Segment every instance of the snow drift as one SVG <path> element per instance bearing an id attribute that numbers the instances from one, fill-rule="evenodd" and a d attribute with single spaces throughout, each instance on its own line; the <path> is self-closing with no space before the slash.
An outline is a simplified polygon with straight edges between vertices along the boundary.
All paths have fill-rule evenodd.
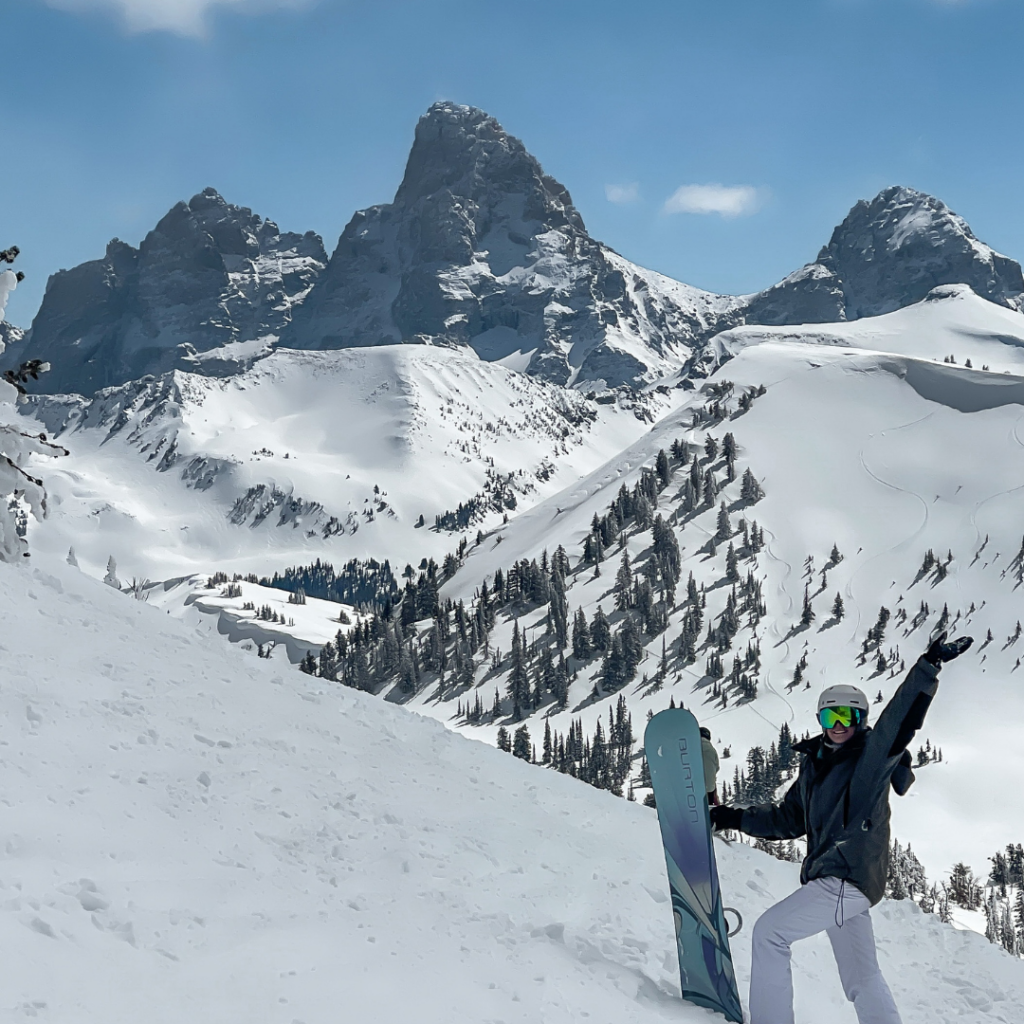
<path id="1" fill-rule="evenodd" d="M 0 926 L 8 961 L 4 1019 L 169 1024 L 271 1020 L 307 1024 L 365 1018 L 389 1024 L 446 1022 L 712 1021 L 708 1012 L 680 1003 L 660 841 L 653 812 L 519 762 L 407 712 L 246 655 L 61 564 L 42 559 L 33 567 L 0 565 L 4 673 L 0 757 L 8 778 Z M 907 1024 L 1017 1024 L 1024 999 L 1023 966 L 975 935 L 952 930 L 906 903 L 883 903 L 875 913 L 881 960 Z M 721 848 L 723 887 L 747 921 L 796 885 L 795 869 L 745 847 Z M 851 1023 L 825 940 L 797 946 L 798 1021 Z M 742 987 L 747 985 L 750 926 L 734 941 Z"/>

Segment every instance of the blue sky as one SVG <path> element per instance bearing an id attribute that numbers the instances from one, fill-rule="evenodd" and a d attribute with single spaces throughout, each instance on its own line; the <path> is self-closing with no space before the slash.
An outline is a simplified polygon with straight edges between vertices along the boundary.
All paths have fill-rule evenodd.
<path id="1" fill-rule="evenodd" d="M 330 252 L 354 210 L 390 200 L 400 179 L 417 118 L 435 99 L 450 99 L 484 108 L 514 134 L 568 187 L 592 234 L 640 264 L 714 291 L 741 292 L 763 288 L 813 257 L 852 204 L 891 183 L 906 184 L 935 194 L 968 219 L 978 236 L 1009 255 L 1024 260 L 1024 7 L 1019 0 L 580 0 L 215 0 L 22 0 L 4 5 L 0 35 L 4 81 L 0 142 L 4 155 L 0 245 L 20 244 L 27 279 L 8 304 L 8 319 L 27 326 L 38 305 L 48 273 L 100 255 L 111 236 L 136 244 L 172 204 L 208 185 L 288 229 L 320 231 Z"/>

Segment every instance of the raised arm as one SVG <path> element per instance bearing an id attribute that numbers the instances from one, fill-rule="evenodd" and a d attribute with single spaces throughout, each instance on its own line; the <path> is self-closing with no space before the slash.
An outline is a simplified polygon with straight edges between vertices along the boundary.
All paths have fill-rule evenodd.
<path id="1" fill-rule="evenodd" d="M 938 675 L 942 664 L 959 656 L 971 646 L 974 638 L 962 637 L 947 643 L 945 632 L 931 644 L 926 652 L 919 658 L 882 712 L 869 734 L 868 747 L 872 761 L 877 762 L 899 757 L 921 727 L 938 687 Z"/>

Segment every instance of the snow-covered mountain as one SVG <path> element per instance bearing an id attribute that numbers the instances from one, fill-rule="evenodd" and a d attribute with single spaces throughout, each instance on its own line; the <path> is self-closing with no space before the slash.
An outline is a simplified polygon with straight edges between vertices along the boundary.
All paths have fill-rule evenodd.
<path id="1" fill-rule="evenodd" d="M 896 186 L 856 204 L 815 260 L 765 291 L 749 296 L 720 296 L 677 282 L 628 261 L 590 235 L 565 186 L 544 173 L 539 162 L 493 118 L 475 108 L 439 101 L 420 119 L 402 183 L 392 202 L 355 213 L 328 261 L 318 235 L 281 234 L 275 225 L 224 201 L 212 188 L 174 207 L 137 249 L 114 239 L 103 258 L 54 275 L 29 333 L 8 357 L 45 359 L 54 366 L 42 389 L 84 393 L 177 368 L 220 377 L 240 372 L 276 347 L 319 350 L 411 343 L 457 348 L 555 383 L 603 382 L 610 386 L 644 384 L 681 369 L 689 376 L 704 377 L 715 365 L 706 345 L 715 334 L 736 325 L 826 323 L 876 315 L 919 302 L 934 286 L 963 283 L 996 304 L 1019 306 L 1024 288 L 1020 265 L 978 241 L 965 223 L 938 199 Z"/>
<path id="2" fill-rule="evenodd" d="M 509 1023 L 712 1021 L 710 1012 L 681 1002 L 661 844 L 654 813 L 464 739 L 417 715 L 251 656 L 43 555 L 30 564 L 0 565 L 0 618 L 4 622 L 1 763 L 15 784 L 7 789 L 0 925 L 8 962 L 4 1019 L 116 1024 L 277 1020 L 315 1024 L 359 1017 L 389 1024 L 503 1020 Z M 1022 965 L 972 933 L 955 930 L 904 901 L 884 903 L 873 913 L 881 961 L 906 1024 L 1017 1024 L 1024 999 Z M 748 924 L 732 943 L 744 1001 L 749 974 L 750 924 L 762 910 L 797 886 L 796 868 L 741 845 L 718 849 L 723 890 Z M 852 1023 L 853 1008 L 843 1000 L 824 935 L 794 949 L 798 1020 Z"/>
<path id="3" fill-rule="evenodd" d="M 582 558 L 593 520 L 677 442 L 687 445 L 687 464 L 671 459 L 671 481 L 653 494 L 648 516 L 663 515 L 680 547 L 681 574 L 663 623 L 643 634 L 641 659 L 629 681 L 606 686 L 603 654 L 566 661 L 572 679 L 563 711 L 542 677 L 538 706 L 521 709 L 539 751 L 545 725 L 564 736 L 575 719 L 590 734 L 622 695 L 636 725 L 673 699 L 696 709 L 735 759 L 725 762 L 725 778 L 753 746 L 769 747 L 785 723 L 797 734 L 813 727 L 813 698 L 820 684 L 853 680 L 886 698 L 943 613 L 979 641 L 965 661 L 978 682 L 944 688 L 920 740 L 944 751 L 944 761 L 922 767 L 920 785 L 896 807 L 896 830 L 936 876 L 962 858 L 980 870 L 989 854 L 1018 837 L 1009 824 L 1024 817 L 1018 795 L 983 788 L 967 797 L 964 766 L 998 748 L 1002 771 L 1024 772 L 1011 732 L 1019 707 L 1016 585 L 1019 578 L 1024 316 L 961 287 L 942 287 L 911 308 L 853 322 L 776 328 L 742 326 L 716 336 L 707 349 L 720 368 L 697 390 L 677 387 L 675 377 L 631 401 L 611 392 L 587 397 L 455 350 L 392 345 L 322 353 L 280 350 L 233 379 L 177 373 L 84 399 L 38 398 L 25 408 L 73 454 L 37 468 L 51 492 L 50 518 L 30 530 L 34 549 L 57 557 L 73 545 L 84 569 L 99 577 L 112 553 L 122 576 L 168 580 L 165 605 L 176 616 L 198 610 L 186 597 L 206 584 L 173 581 L 214 570 L 263 576 L 321 558 L 339 567 L 352 558 L 390 559 L 394 571 L 459 552 L 440 594 L 472 609 L 482 582 L 564 547 L 569 557 L 567 621 L 604 609 L 615 632 L 628 616 L 614 607 L 620 530 L 614 527 L 599 575 Z M 397 669 L 376 679 L 375 690 L 491 743 L 500 727 L 517 728 L 509 692 L 513 630 L 528 638 L 531 688 L 552 644 L 546 603 L 499 602 L 487 643 L 472 652 L 472 682 L 453 681 L 454 634 L 449 634 L 444 688 L 429 665 L 433 620 L 420 611 L 404 639 L 422 658 L 420 676 L 410 689 Z M 267 628 L 243 603 L 266 600 L 255 593 L 224 602 L 215 593 L 201 605 L 229 638 L 283 639 L 294 662 L 338 631 L 327 611 L 317 626 Z M 621 529 L 639 587 L 651 566 L 652 532 L 626 517 Z M 729 542 L 737 550 L 736 627 L 720 651 L 717 633 L 734 589 L 726 574 Z M 706 603 L 691 655 L 683 638 L 693 611 L 685 583 L 691 571 Z M 891 613 L 883 642 L 860 664 L 862 647 L 883 606 Z M 707 459 L 708 435 L 722 445 L 728 433 L 737 444 L 732 482 L 721 455 Z M 748 468 L 766 494 L 753 505 L 741 497 L 742 477 Z M 480 512 L 438 531 L 435 519 L 461 507 Z M 744 545 L 742 521 L 765 532 L 762 551 Z M 799 628 L 805 585 L 816 617 L 809 628 Z M 724 500 L 731 533 L 711 545 Z M 721 680 L 708 670 L 713 653 L 721 660 Z M 704 497 L 709 471 L 720 494 Z M 832 622 L 837 592 L 846 615 Z M 659 607 L 659 573 L 652 573 L 654 602 Z M 929 548 L 937 562 L 919 574 Z M 702 495 L 691 489 L 696 462 Z M 829 565 L 833 543 L 844 558 Z M 1011 709 L 994 722 L 991 708 Z"/>
<path id="4" fill-rule="evenodd" d="M 1020 308 L 1024 292 L 1024 281 L 1019 263 L 992 250 L 974 236 L 967 223 L 936 198 L 909 188 L 893 186 L 880 192 L 872 201 L 858 201 L 815 260 L 770 289 L 752 297 L 743 310 L 745 323 L 776 325 L 826 322 L 878 316 L 919 302 L 936 286 L 963 284 L 988 301 L 1012 308 Z"/>
<path id="5" fill-rule="evenodd" d="M 73 456 L 46 468 L 52 515 L 36 543 L 59 554 L 74 546 L 83 567 L 99 574 L 112 554 L 125 575 L 163 579 L 218 568 L 265 574 L 320 557 L 340 565 L 352 558 L 390 559 L 396 571 L 427 556 L 440 560 L 460 542 L 568 485 L 644 434 L 652 421 L 683 397 L 677 388 L 632 398 L 609 392 L 591 397 L 477 358 L 474 353 L 423 346 L 387 346 L 323 352 L 279 350 L 238 375 L 221 378 L 177 371 L 99 392 L 96 396 L 36 396 L 25 409 L 37 426 L 73 450 Z"/>
<path id="6" fill-rule="evenodd" d="M 282 343 L 303 348 L 332 348 L 414 341 L 446 346 L 471 347 L 482 356 L 558 383 L 603 380 L 614 386 L 662 373 L 692 357 L 694 344 L 728 322 L 739 301 L 687 287 L 633 265 L 591 238 L 565 187 L 543 172 L 538 161 L 491 117 L 474 108 L 439 102 L 420 120 L 405 174 L 393 203 L 359 212 L 345 229 L 319 286 L 298 315 Z"/>
<path id="7" fill-rule="evenodd" d="M 1016 790 L 969 788 L 969 766 L 997 754 L 999 770 L 1014 778 L 1024 771 L 1014 724 L 1024 711 L 1020 685 L 1021 492 L 1024 487 L 1024 317 L 957 288 L 903 311 L 822 330 L 742 328 L 715 339 L 734 357 L 638 441 L 573 487 L 525 511 L 469 552 L 462 567 L 441 594 L 471 606 L 481 581 L 563 546 L 571 558 L 565 598 L 569 625 L 581 609 L 590 624 L 599 605 L 617 632 L 628 618 L 638 624 L 642 650 L 632 679 L 606 687 L 607 663 L 601 651 L 582 661 L 565 652 L 573 678 L 564 711 L 542 685 L 540 706 L 523 713 L 538 750 L 545 727 L 564 735 L 578 718 L 589 736 L 622 694 L 637 724 L 673 699 L 691 707 L 735 756 L 776 741 L 784 723 L 798 734 L 814 728 L 814 701 L 821 686 L 849 681 L 886 700 L 943 616 L 953 631 L 973 633 L 979 642 L 936 701 L 921 738 L 944 750 L 944 761 L 922 767 L 920 785 L 894 807 L 895 830 L 937 874 L 959 858 L 981 866 L 1024 822 L 1024 800 Z M 528 641 L 531 687 L 545 648 L 555 650 L 547 607 L 516 600 L 504 607 L 489 638 L 490 656 L 484 658 L 473 689 L 427 682 L 412 700 L 421 711 L 490 738 L 511 721 L 512 633 L 517 628 Z M 622 558 L 617 527 L 599 570 L 581 559 L 595 515 L 604 516 L 623 485 L 630 490 L 678 440 L 692 453 L 650 505 L 646 528 L 627 518 L 620 529 L 630 560 L 631 610 L 616 611 L 616 584 Z M 681 573 L 674 600 L 663 606 L 649 520 L 663 515 L 680 548 Z M 731 433 L 737 449 L 732 483 L 723 456 L 704 453 L 708 436 L 721 444 Z M 690 653 L 685 635 L 694 617 L 685 582 L 692 571 L 703 608 Z M 653 581 L 653 606 L 668 618 L 645 629 L 640 587 Z M 695 462 L 704 488 L 710 470 L 720 491 L 709 502 L 691 490 Z M 747 468 L 766 494 L 753 504 L 740 493 Z M 476 724 L 452 710 L 471 706 L 478 691 L 486 712 Z M 868 638 L 883 606 L 889 612 L 880 645 Z M 764 533 L 763 550 L 743 541 L 755 522 Z M 800 623 L 805 593 L 815 616 L 809 627 Z M 737 552 L 735 583 L 729 579 L 729 545 Z M 496 689 L 502 698 L 502 715 L 489 716 Z M 832 615 L 837 593 L 845 608 L 841 620 Z M 730 521 L 721 532 L 720 511 L 724 501 Z M 735 762 L 726 761 L 723 774 L 731 784 Z M 735 601 L 734 627 L 721 632 Z M 829 558 L 835 543 L 843 559 Z"/>
<path id="8" fill-rule="evenodd" d="M 206 189 L 187 202 L 178 202 L 136 248 L 114 238 L 102 258 L 52 275 L 27 339 L 7 352 L 7 361 L 37 357 L 53 365 L 43 390 L 90 394 L 96 390 L 179 367 L 216 375 L 235 372 L 269 350 L 328 262 L 321 239 L 315 234 L 281 233 L 274 223 L 226 201 L 212 189 Z"/>

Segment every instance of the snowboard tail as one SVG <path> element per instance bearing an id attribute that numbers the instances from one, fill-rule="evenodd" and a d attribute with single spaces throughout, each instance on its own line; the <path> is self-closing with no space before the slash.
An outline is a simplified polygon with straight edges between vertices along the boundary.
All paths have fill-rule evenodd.
<path id="1" fill-rule="evenodd" d="M 722 1013 L 730 1021 L 742 1024 L 743 1016 L 737 988 L 719 882 L 705 786 L 699 725 L 691 713 L 678 707 L 653 716 L 645 732 L 645 751 L 651 776 L 667 864 L 683 998 Z"/>

